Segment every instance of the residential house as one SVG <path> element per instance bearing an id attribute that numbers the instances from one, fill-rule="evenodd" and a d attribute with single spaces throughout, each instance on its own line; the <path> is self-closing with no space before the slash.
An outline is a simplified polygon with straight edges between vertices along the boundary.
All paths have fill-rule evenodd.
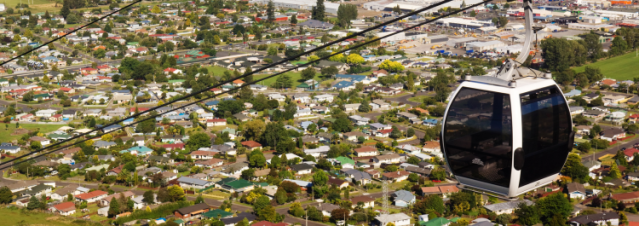
<path id="1" fill-rule="evenodd" d="M 619 139 L 622 139 L 626 137 L 626 134 L 624 130 L 620 128 L 615 127 L 611 127 L 602 131 L 602 132 L 600 135 L 600 139 L 606 140 L 610 142 L 615 141 Z"/>
<path id="2" fill-rule="evenodd" d="M 328 180 L 328 185 L 335 185 L 337 188 L 342 189 L 349 187 L 350 185 L 347 181 L 339 179 L 339 178 L 334 177 L 330 176 Z"/>
<path id="3" fill-rule="evenodd" d="M 233 175 L 238 174 L 245 170 L 249 169 L 248 164 L 243 162 L 238 162 L 228 166 L 224 169 L 222 171 L 224 174 L 229 175 Z"/>
<path id="4" fill-rule="evenodd" d="M 386 180 L 391 180 L 395 182 L 400 182 L 405 180 L 408 179 L 408 176 L 410 173 L 406 171 L 397 171 L 395 172 L 388 172 L 383 174 L 383 179 Z"/>
<path id="5" fill-rule="evenodd" d="M 372 157 L 374 158 L 372 160 L 376 163 L 382 163 L 389 164 L 400 163 L 401 159 L 401 156 L 398 154 L 392 153 L 394 154 L 389 154 Z"/>
<path id="6" fill-rule="evenodd" d="M 574 182 L 570 183 L 569 182 L 566 186 L 566 192 L 572 200 L 573 199 L 583 199 L 586 197 L 586 193 L 584 185 L 580 183 Z"/>
<path id="7" fill-rule="evenodd" d="M 364 185 L 369 183 L 373 181 L 370 174 L 366 172 L 364 172 L 354 169 L 344 169 L 344 174 L 346 175 L 347 179 L 350 179 L 355 183 L 360 185 Z"/>
<path id="8" fill-rule="evenodd" d="M 515 200 L 517 201 L 513 201 L 498 203 L 487 205 L 484 206 L 485 209 L 498 215 L 505 214 L 513 214 L 514 212 L 519 206 L 522 203 L 529 206 L 534 204 L 535 203 L 529 200 Z"/>
<path id="9" fill-rule="evenodd" d="M 220 159 L 213 158 L 206 160 L 198 161 L 194 162 L 195 166 L 209 168 L 213 168 L 222 166 L 224 164 L 224 160 Z"/>
<path id="10" fill-rule="evenodd" d="M 350 199 L 353 208 L 357 207 L 358 203 L 360 203 L 360 201 L 363 205 L 361 206 L 364 208 L 374 208 L 374 205 L 375 199 L 370 196 L 364 195 L 360 196 L 353 197 Z"/>
<path id="11" fill-rule="evenodd" d="M 630 204 L 639 202 L 639 191 L 635 191 L 633 192 L 621 193 L 617 194 L 613 194 L 610 198 L 626 204 Z"/>
<path id="12" fill-rule="evenodd" d="M 398 190 L 400 191 L 396 191 L 390 196 L 393 198 L 394 204 L 395 206 L 402 207 L 407 207 L 410 205 L 414 204 L 416 198 L 411 192 L 404 190 Z"/>
<path id="13" fill-rule="evenodd" d="M 381 226 L 385 226 L 391 224 L 391 223 L 396 226 L 407 226 L 411 225 L 410 220 L 411 222 L 411 217 L 403 213 L 397 213 L 395 214 L 380 214 L 379 216 L 375 217 L 375 221 L 373 225 Z"/>
<path id="14" fill-rule="evenodd" d="M 299 164 L 290 166 L 291 170 L 297 175 L 301 175 L 310 174 L 312 173 L 313 166 L 303 163 L 301 164 Z"/>
<path id="15" fill-rule="evenodd" d="M 241 142 L 242 146 L 244 146 L 248 151 L 252 151 L 256 149 L 261 148 L 262 146 L 260 143 L 251 140 L 247 141 Z"/>
<path id="16" fill-rule="evenodd" d="M 254 189 L 254 184 L 246 180 L 242 179 L 238 179 L 227 183 L 221 184 L 221 189 L 229 192 L 232 193 L 239 192 L 237 193 L 246 192 Z"/>
<path id="17" fill-rule="evenodd" d="M 213 184 L 211 183 L 213 182 L 198 179 L 187 177 L 183 177 L 185 176 L 178 178 L 178 180 L 177 180 L 180 186 L 184 188 L 188 188 L 203 189 Z"/>
<path id="18" fill-rule="evenodd" d="M 94 191 L 82 194 L 81 194 L 75 196 L 77 202 L 83 202 L 92 203 L 102 199 L 108 195 L 108 193 L 100 190 L 96 190 Z"/>
<path id="19" fill-rule="evenodd" d="M 185 219 L 200 215 L 204 213 L 209 211 L 211 208 L 205 203 L 200 203 L 190 206 L 181 208 L 174 211 L 174 215 L 178 218 Z"/>
<path id="20" fill-rule="evenodd" d="M 605 212 L 587 215 L 581 215 L 571 219 L 568 221 L 571 226 L 578 226 L 603 225 L 607 225 L 616 226 L 620 225 L 620 217 L 618 213 L 612 211 L 610 212 Z"/>
<path id="21" fill-rule="evenodd" d="M 328 203 L 312 203 L 308 205 L 309 207 L 312 206 L 316 208 L 317 210 L 322 212 L 323 216 L 328 217 L 330 217 L 333 210 L 342 208 L 340 206 Z"/>
<path id="22" fill-rule="evenodd" d="M 49 210 L 50 211 L 64 216 L 68 216 L 74 214 L 75 214 L 76 210 L 75 207 L 75 203 L 70 201 L 71 202 L 64 202 L 50 207 Z"/>
<path id="23" fill-rule="evenodd" d="M 354 152 L 357 157 L 362 157 L 375 156 L 379 155 L 379 151 L 373 146 L 362 146 L 364 147 L 354 149 Z"/>

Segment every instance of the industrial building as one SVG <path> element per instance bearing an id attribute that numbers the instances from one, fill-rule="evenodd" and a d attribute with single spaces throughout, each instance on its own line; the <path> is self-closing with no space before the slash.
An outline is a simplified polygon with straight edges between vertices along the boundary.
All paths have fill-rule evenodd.
<path id="1" fill-rule="evenodd" d="M 384 38 L 383 38 L 379 41 L 382 43 L 391 42 L 395 42 L 400 41 L 406 39 L 405 33 L 403 32 L 401 32 L 394 35 Z M 395 33 L 393 32 L 380 32 L 375 35 L 378 37 L 383 37 L 390 34 Z"/>
<path id="2" fill-rule="evenodd" d="M 281 8 L 287 8 L 301 10 L 311 10 L 316 5 L 316 1 L 309 1 L 287 0 L 272 0 L 274 7 Z M 326 13 L 337 14 L 337 9 L 338 11 L 339 4 L 326 1 L 324 4 Z M 250 0 L 249 2 L 253 4 L 260 4 L 267 5 L 270 0 Z"/>
<path id="3" fill-rule="evenodd" d="M 427 33 L 417 32 L 405 32 L 406 41 L 407 40 L 415 41 L 419 41 L 421 42 L 428 38 L 428 34 Z"/>
<path id="4" fill-rule="evenodd" d="M 463 28 L 472 30 L 484 27 L 494 26 L 495 25 L 491 22 L 466 19 L 458 18 L 444 18 L 437 21 L 436 24 L 442 26 L 459 28 Z"/>
<path id="5" fill-rule="evenodd" d="M 506 44 L 500 41 L 494 40 L 496 41 L 480 42 L 475 42 L 467 43 L 466 46 L 466 50 L 470 50 L 482 52 L 483 51 L 494 50 L 499 47 L 503 47 L 507 46 Z"/>
<path id="6" fill-rule="evenodd" d="M 636 18 L 639 16 L 639 12 L 624 12 L 608 10 L 594 10 L 595 13 L 600 15 L 600 16 L 608 18 L 611 20 L 613 20 L 612 16 L 616 16 L 617 17 L 613 19 L 623 19 Z"/>
<path id="7" fill-rule="evenodd" d="M 434 35 L 436 36 L 431 36 L 427 38 L 426 43 L 437 43 L 446 42 L 450 39 L 449 38 L 447 35 Z"/>
<path id="8" fill-rule="evenodd" d="M 615 27 L 615 25 L 603 24 L 591 24 L 573 23 L 568 23 L 568 27 L 569 29 L 582 30 L 601 30 L 602 28 L 605 30 L 607 30 Z"/>
<path id="9" fill-rule="evenodd" d="M 511 54 L 520 53 L 522 50 L 524 45 L 518 44 L 515 45 L 509 46 L 504 46 L 496 47 L 495 50 L 496 53 L 502 53 Z"/>
<path id="10" fill-rule="evenodd" d="M 466 46 L 467 43 L 476 42 L 478 41 L 478 39 L 473 37 L 465 37 L 467 38 L 463 38 L 455 39 L 447 41 L 446 45 L 449 46 L 458 47 L 462 47 Z"/>

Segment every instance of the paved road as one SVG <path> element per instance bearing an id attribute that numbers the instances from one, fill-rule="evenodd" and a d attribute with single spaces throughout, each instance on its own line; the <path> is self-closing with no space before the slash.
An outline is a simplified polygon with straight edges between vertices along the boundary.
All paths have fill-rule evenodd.
<path id="1" fill-rule="evenodd" d="M 78 52 L 79 57 L 101 64 L 103 62 L 102 61 L 90 55 L 88 55 L 83 52 Z M 55 42 L 53 43 L 56 48 L 61 49 L 70 53 L 71 53 L 75 50 L 72 48 L 70 48 L 64 44 L 63 44 L 60 42 Z M 40 36 L 40 40 L 44 43 L 51 41 L 48 37 Z"/>
<path id="2" fill-rule="evenodd" d="M 618 150 L 620 150 L 623 148 L 628 148 L 632 147 L 635 143 L 639 143 L 639 136 L 636 136 L 636 137 L 629 140 L 622 141 L 625 142 L 625 143 L 611 147 L 603 151 L 594 154 L 594 156 L 595 160 L 607 154 L 616 154 Z M 593 153 L 588 155 L 582 155 L 582 162 L 585 162 L 592 161 L 593 157 Z"/>
<path id="3" fill-rule="evenodd" d="M 45 70 L 31 70 L 33 71 L 28 71 L 10 74 L 6 74 L 0 75 L 0 77 L 5 77 L 7 78 L 16 76 L 19 77 L 25 77 L 29 78 L 42 77 Z M 74 72 L 78 71 L 82 68 L 89 67 L 92 65 L 90 64 L 79 64 L 61 68 L 58 69 L 63 70 L 67 70 L 70 72 Z M 244 53 L 240 53 L 231 51 L 218 51 L 216 55 L 217 58 L 226 57 L 234 55 L 241 55 Z M 172 52 L 166 54 L 182 54 L 192 50 L 190 49 L 186 50 L 180 50 Z M 120 63 L 121 59 L 116 60 L 110 60 L 105 63 L 116 65 Z M 155 56 L 150 55 L 148 56 L 143 56 L 137 58 L 139 59 L 151 59 Z M 186 62 L 181 65 L 188 65 L 192 63 Z"/>

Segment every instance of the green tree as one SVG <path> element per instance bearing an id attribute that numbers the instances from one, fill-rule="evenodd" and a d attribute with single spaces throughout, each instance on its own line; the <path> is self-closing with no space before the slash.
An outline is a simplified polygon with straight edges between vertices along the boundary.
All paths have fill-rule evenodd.
<path id="1" fill-rule="evenodd" d="M 9 188 L 5 186 L 4 186 L 0 188 L 0 204 L 7 204 L 11 203 L 13 198 L 13 194 Z"/>
<path id="2" fill-rule="evenodd" d="M 251 167 L 262 168 L 266 165 L 266 160 L 262 152 L 258 150 L 255 150 L 251 152 L 249 156 L 250 165 Z"/>
<path id="3" fill-rule="evenodd" d="M 321 186 L 325 186 L 327 184 L 328 180 L 328 175 L 325 171 L 321 170 L 319 170 L 315 172 L 313 176 L 313 185 Z"/>
<path id="4" fill-rule="evenodd" d="M 153 190 L 146 190 L 143 195 L 143 199 L 142 201 L 148 204 L 153 204 L 155 203 L 155 199 Z"/>
<path id="5" fill-rule="evenodd" d="M 502 225 L 508 225 L 512 219 L 512 218 L 510 214 L 501 214 L 497 216 L 496 221 L 498 223 Z"/>
<path id="6" fill-rule="evenodd" d="M 618 179 L 621 178 L 621 172 L 618 167 L 616 163 L 614 161 L 611 165 L 609 173 L 609 176 L 614 179 Z"/>
<path id="7" fill-rule="evenodd" d="M 267 21 L 270 23 L 274 23 L 275 21 L 274 6 L 272 1 L 269 1 L 267 5 L 266 14 L 267 12 Z"/>
<path id="8" fill-rule="evenodd" d="M 320 70 L 320 73 L 325 77 L 332 77 L 338 73 L 339 71 L 335 66 L 331 66 L 329 67 L 325 67 Z"/>
<path id="9" fill-rule="evenodd" d="M 571 205 L 569 200 L 565 197 L 563 193 L 556 193 L 543 198 L 542 198 L 537 201 L 536 206 L 538 210 L 541 221 L 545 224 L 551 224 L 553 217 L 558 216 L 565 221 L 571 213 L 573 209 L 572 205 Z"/>
<path id="10" fill-rule="evenodd" d="M 572 153 L 568 156 L 568 157 L 566 162 L 564 166 L 561 171 L 562 175 L 566 175 L 570 177 L 574 180 L 578 180 L 584 182 L 588 180 L 589 174 L 588 170 L 581 162 L 581 158 L 578 154 Z"/>
<path id="11" fill-rule="evenodd" d="M 539 214 L 538 210 L 535 205 L 527 205 L 524 203 L 520 203 L 517 209 L 515 209 L 515 215 L 519 218 L 517 219 L 520 225 L 534 225 L 538 223 L 540 223 Z"/>
<path id="12" fill-rule="evenodd" d="M 211 146 L 211 138 L 208 134 L 201 132 L 199 133 L 192 134 L 186 144 L 190 147 L 191 150 L 197 150 L 202 147 L 207 147 Z"/>
<path id="13" fill-rule="evenodd" d="M 259 196 L 261 197 L 258 197 L 253 205 L 254 209 L 254 212 L 259 216 L 261 215 L 261 211 L 265 209 L 268 206 L 270 206 L 270 202 L 269 198 L 263 195 Z"/>
<path id="14" fill-rule="evenodd" d="M 367 101 L 366 99 L 362 101 L 361 104 L 358 109 L 359 112 L 369 112 L 371 110 L 371 106 L 369 104 L 368 99 Z"/>
<path id="15" fill-rule="evenodd" d="M 346 62 L 350 64 L 361 64 L 365 62 L 365 59 L 361 56 L 359 54 L 351 53 L 353 54 L 349 54 L 346 58 Z"/>
<path id="16" fill-rule="evenodd" d="M 336 119 L 334 124 L 332 126 L 333 130 L 340 132 L 350 132 L 352 129 L 352 122 L 345 116 L 341 116 Z"/>
<path id="17" fill-rule="evenodd" d="M 317 5 L 312 8 L 312 18 L 316 20 L 323 21 L 325 21 L 325 11 L 324 0 L 317 0 L 316 4 Z"/>
<path id="18" fill-rule="evenodd" d="M 109 216 L 114 216 L 120 213 L 120 206 L 118 202 L 115 197 L 111 197 L 113 198 L 111 199 L 108 212 Z"/>
<path id="19" fill-rule="evenodd" d="M 307 80 L 314 79 L 315 77 L 316 72 L 314 68 L 310 67 L 307 67 L 307 68 L 301 71 L 301 76 L 303 80 Z"/>
<path id="20" fill-rule="evenodd" d="M 185 199 L 185 195 L 184 190 L 179 186 L 175 185 L 173 186 L 169 186 L 167 189 L 169 197 L 172 202 L 181 201 Z"/>
<path id="21" fill-rule="evenodd" d="M 268 48 L 267 52 L 267 56 L 277 56 L 278 51 L 277 50 L 277 49 L 273 47 L 269 47 L 271 48 Z"/>
<path id="22" fill-rule="evenodd" d="M 154 5 L 151 11 L 152 13 L 157 14 L 161 13 L 161 9 L 157 6 L 159 5 L 155 5 L 155 7 Z"/>
<path id="23" fill-rule="evenodd" d="M 40 202 L 35 196 L 31 196 L 31 197 L 27 205 L 27 209 L 29 210 L 33 210 L 39 208 L 40 204 Z"/>

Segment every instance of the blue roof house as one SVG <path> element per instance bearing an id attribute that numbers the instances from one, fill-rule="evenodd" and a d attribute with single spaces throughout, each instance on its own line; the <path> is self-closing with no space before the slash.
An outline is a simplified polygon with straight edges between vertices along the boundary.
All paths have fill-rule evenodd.
<path id="1" fill-rule="evenodd" d="M 335 74 L 336 80 L 347 80 L 353 82 L 360 82 L 366 79 L 368 77 L 364 75 L 360 75 L 342 74 L 337 74 L 336 76 Z"/>
<path id="2" fill-rule="evenodd" d="M 215 109 L 220 102 L 219 100 L 214 100 L 212 101 L 207 102 L 206 101 L 205 106 L 211 108 L 213 110 Z"/>
<path id="3" fill-rule="evenodd" d="M 106 127 L 102 129 L 104 133 L 108 133 L 112 131 L 119 130 L 117 129 L 123 128 L 119 125 L 113 125 Z"/>
<path id="4" fill-rule="evenodd" d="M 394 199 L 394 202 L 395 206 L 402 207 L 406 207 L 414 203 L 416 199 L 414 195 L 410 192 L 405 190 L 400 190 L 398 191 L 397 191 L 391 195 Z"/>
<path id="5" fill-rule="evenodd" d="M 438 122 L 438 120 L 436 119 L 425 119 L 424 121 L 423 119 L 423 124 L 427 126 L 436 126 Z"/>
<path id="6" fill-rule="evenodd" d="M 566 98 L 570 98 L 572 97 L 581 95 L 581 90 L 575 89 L 574 89 L 569 92 L 564 94 Z"/>

